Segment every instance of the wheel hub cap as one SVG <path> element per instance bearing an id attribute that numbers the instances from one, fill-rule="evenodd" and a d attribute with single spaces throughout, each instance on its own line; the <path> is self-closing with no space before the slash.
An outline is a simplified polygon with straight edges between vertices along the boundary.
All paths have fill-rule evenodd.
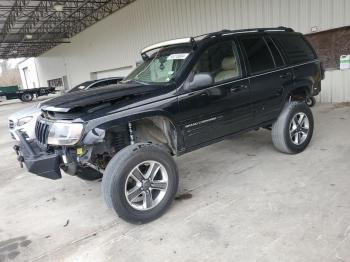
<path id="1" fill-rule="evenodd" d="M 296 145 L 300 145 L 304 143 L 308 136 L 309 132 L 309 120 L 306 114 L 301 112 L 294 115 L 290 123 L 289 129 L 290 137 L 292 141 L 292 143 Z"/>
<path id="2" fill-rule="evenodd" d="M 156 161 L 150 160 L 141 163 L 134 167 L 128 175 L 125 185 L 125 196 L 127 201 L 129 205 L 135 209 L 143 211 L 151 209 L 158 205 L 163 199 L 166 193 L 168 186 L 168 175 L 166 170 L 164 166 L 160 163 Z"/>
<path id="3" fill-rule="evenodd" d="M 146 180 L 142 181 L 142 187 L 144 190 L 148 190 L 151 186 L 151 182 L 149 180 Z"/>

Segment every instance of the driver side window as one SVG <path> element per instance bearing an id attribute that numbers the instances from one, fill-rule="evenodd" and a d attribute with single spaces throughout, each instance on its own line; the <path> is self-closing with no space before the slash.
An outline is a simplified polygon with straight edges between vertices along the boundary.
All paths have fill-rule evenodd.
<path id="1" fill-rule="evenodd" d="M 198 61 L 192 70 L 192 74 L 195 75 L 201 73 L 209 74 L 213 78 L 213 82 L 216 83 L 240 77 L 242 76 L 241 69 L 239 63 L 239 59 L 236 44 L 231 40 L 217 43 L 211 46 L 203 52 Z"/>

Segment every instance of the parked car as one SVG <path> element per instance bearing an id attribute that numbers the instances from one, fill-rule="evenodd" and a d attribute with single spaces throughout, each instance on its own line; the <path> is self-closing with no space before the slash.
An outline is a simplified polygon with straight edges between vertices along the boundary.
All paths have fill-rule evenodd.
<path id="1" fill-rule="evenodd" d="M 141 53 L 144 62 L 138 67 L 116 87 L 104 88 L 66 95 L 51 100 L 42 109 L 43 113 L 36 123 L 36 140 L 29 144 L 19 132 L 21 144 L 15 148 L 19 155 L 19 162 L 24 162 L 29 172 L 52 179 L 61 179 L 61 168 L 69 174 L 82 176 L 94 172 L 102 177 L 102 189 L 105 201 L 121 218 L 132 223 L 145 223 L 160 217 L 172 203 L 178 188 L 178 170 L 173 156 L 178 156 L 219 141 L 235 134 L 263 128 L 272 129 L 272 140 L 277 150 L 289 154 L 301 153 L 308 145 L 313 135 L 314 123 L 312 112 L 305 102 L 306 98 L 320 93 L 323 76 L 320 63 L 313 49 L 303 36 L 289 28 L 280 27 L 232 31 L 226 30 L 199 37 L 172 40 L 146 47 Z"/>
<path id="2" fill-rule="evenodd" d="M 35 138 L 35 127 L 36 121 L 38 117 L 41 113 L 41 107 L 46 104 L 50 99 L 39 103 L 38 105 L 23 109 L 15 113 L 8 117 L 10 133 L 12 138 L 18 141 L 20 140 L 16 134 L 17 129 L 21 131 L 27 140 L 31 140 Z M 78 91 L 87 90 L 108 85 L 116 84 L 124 78 L 118 77 L 110 77 L 112 78 L 107 78 L 96 80 L 86 81 L 78 85 L 67 91 L 67 93 L 77 92 Z"/>

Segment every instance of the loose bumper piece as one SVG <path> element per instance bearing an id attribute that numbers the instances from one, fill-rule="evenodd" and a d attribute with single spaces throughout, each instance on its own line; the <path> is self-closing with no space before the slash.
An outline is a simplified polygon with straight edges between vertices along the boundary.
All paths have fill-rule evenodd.
<path id="1" fill-rule="evenodd" d="M 20 145 L 13 147 L 18 156 L 17 158 L 21 165 L 21 166 L 25 165 L 28 171 L 39 176 L 51 179 L 59 179 L 62 177 L 60 169 L 60 155 L 55 152 L 51 153 L 48 152 L 41 147 L 36 140 L 29 142 L 25 139 L 22 133 L 17 131 L 17 134 L 20 140 Z"/>

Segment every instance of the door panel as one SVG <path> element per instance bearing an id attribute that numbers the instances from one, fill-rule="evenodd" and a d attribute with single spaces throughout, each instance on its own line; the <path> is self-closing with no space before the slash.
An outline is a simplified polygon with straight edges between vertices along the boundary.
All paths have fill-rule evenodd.
<path id="1" fill-rule="evenodd" d="M 255 123 L 262 123 L 273 119 L 277 117 L 280 111 L 281 107 L 283 103 L 283 93 L 285 88 L 289 85 L 293 85 L 293 72 L 290 68 L 252 77 L 250 81 L 251 89 L 251 96 L 253 111 L 255 118 Z"/>
<path id="2" fill-rule="evenodd" d="M 282 106 L 284 97 L 283 96 L 286 85 L 293 85 L 293 70 L 287 68 L 283 69 L 285 62 L 279 51 L 270 38 L 265 38 L 263 34 L 259 35 L 249 36 L 244 36 L 239 39 L 246 58 L 250 75 L 251 99 L 255 125 L 275 119 L 278 115 Z"/>
<path id="3" fill-rule="evenodd" d="M 249 101 L 250 94 L 249 87 L 249 81 L 245 79 L 214 86 L 206 89 L 185 94 L 179 97 L 180 113 L 180 117 L 182 120 L 182 128 L 186 147 L 193 147 L 202 143 L 228 135 L 246 128 L 252 120 L 251 107 Z"/>

